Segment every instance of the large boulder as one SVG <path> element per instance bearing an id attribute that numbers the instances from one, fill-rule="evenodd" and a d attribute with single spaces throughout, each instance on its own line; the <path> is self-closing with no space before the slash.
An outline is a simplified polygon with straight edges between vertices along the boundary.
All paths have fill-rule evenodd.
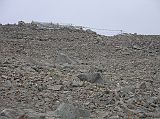
<path id="1" fill-rule="evenodd" d="M 86 119 L 90 117 L 90 112 L 87 110 L 82 108 L 78 108 L 78 107 L 72 104 L 66 103 L 61 103 L 63 104 L 59 104 L 61 105 L 55 110 L 53 114 L 55 117 L 59 117 L 61 119 L 77 119 L 84 118 L 82 119 L 86 118 Z"/>

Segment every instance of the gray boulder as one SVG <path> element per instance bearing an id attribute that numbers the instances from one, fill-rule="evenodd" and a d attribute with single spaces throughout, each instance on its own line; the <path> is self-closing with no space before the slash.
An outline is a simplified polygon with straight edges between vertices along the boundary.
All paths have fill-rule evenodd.
<path id="1" fill-rule="evenodd" d="M 82 73 L 77 76 L 81 81 L 86 81 L 92 83 L 104 83 L 105 82 L 102 78 L 100 73 Z"/>
<path id="2" fill-rule="evenodd" d="M 90 117 L 90 112 L 88 110 L 80 108 L 77 107 L 72 104 L 63 103 L 55 110 L 53 115 L 56 117 L 59 117 L 61 119 L 75 119 L 86 118 L 86 119 Z"/>
<path id="3" fill-rule="evenodd" d="M 18 110 L 20 109 L 4 109 L 0 114 L 0 119 L 45 119 L 45 114 L 36 112 L 30 109 Z"/>
<path id="4" fill-rule="evenodd" d="M 23 115 L 27 117 L 27 119 L 45 119 L 45 114 L 43 113 L 35 112 L 34 110 L 30 109 L 24 109 L 25 115 Z"/>
<path id="5" fill-rule="evenodd" d="M 84 82 L 82 81 L 77 77 L 74 79 L 73 78 L 71 85 L 74 87 L 79 87 L 83 86 Z"/>
<path id="6" fill-rule="evenodd" d="M 1 111 L 0 115 L 0 119 L 16 119 L 25 114 L 24 113 L 24 112 L 20 110 L 12 109 L 3 109 L 5 110 Z"/>

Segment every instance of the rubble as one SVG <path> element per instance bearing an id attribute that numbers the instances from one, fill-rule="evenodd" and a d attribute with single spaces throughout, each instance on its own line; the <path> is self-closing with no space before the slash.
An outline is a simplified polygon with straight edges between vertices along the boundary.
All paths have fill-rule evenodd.
<path id="1" fill-rule="evenodd" d="M 113 36 L 101 36 L 89 30 L 83 30 L 83 28 L 68 28 L 60 27 L 55 29 L 46 27 L 41 28 L 37 25 L 39 24 L 19 22 L 18 25 L 9 24 L 0 26 L 0 113 L 0 119 L 58 119 L 69 118 L 106 119 L 129 119 L 133 118 L 137 119 L 141 118 L 150 119 L 160 118 L 160 82 L 159 78 L 160 70 L 160 35 L 150 35 L 124 34 Z"/>

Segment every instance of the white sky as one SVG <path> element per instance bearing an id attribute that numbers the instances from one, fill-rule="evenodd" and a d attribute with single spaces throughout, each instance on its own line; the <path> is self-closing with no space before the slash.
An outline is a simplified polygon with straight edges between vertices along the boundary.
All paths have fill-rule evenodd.
<path id="1" fill-rule="evenodd" d="M 97 28 L 102 28 L 110 29 L 123 30 L 130 33 L 147 34 L 160 34 L 160 0 L 0 0 L 0 23 L 6 24 L 7 23 L 16 23 L 21 20 L 26 22 L 37 21 L 49 22 L 62 23 L 71 23 L 77 25 L 87 26 Z"/>

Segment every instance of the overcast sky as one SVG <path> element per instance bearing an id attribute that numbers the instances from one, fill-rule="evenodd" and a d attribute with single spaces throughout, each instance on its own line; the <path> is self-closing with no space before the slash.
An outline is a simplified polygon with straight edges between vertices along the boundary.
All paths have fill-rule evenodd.
<path id="1" fill-rule="evenodd" d="M 0 0 L 0 23 L 6 24 L 7 23 L 16 23 L 21 20 L 26 22 L 37 21 L 61 23 L 68 23 L 85 26 L 98 28 L 102 28 L 119 30 L 123 30 L 127 32 L 133 33 L 144 34 L 160 34 L 160 0 Z"/>

